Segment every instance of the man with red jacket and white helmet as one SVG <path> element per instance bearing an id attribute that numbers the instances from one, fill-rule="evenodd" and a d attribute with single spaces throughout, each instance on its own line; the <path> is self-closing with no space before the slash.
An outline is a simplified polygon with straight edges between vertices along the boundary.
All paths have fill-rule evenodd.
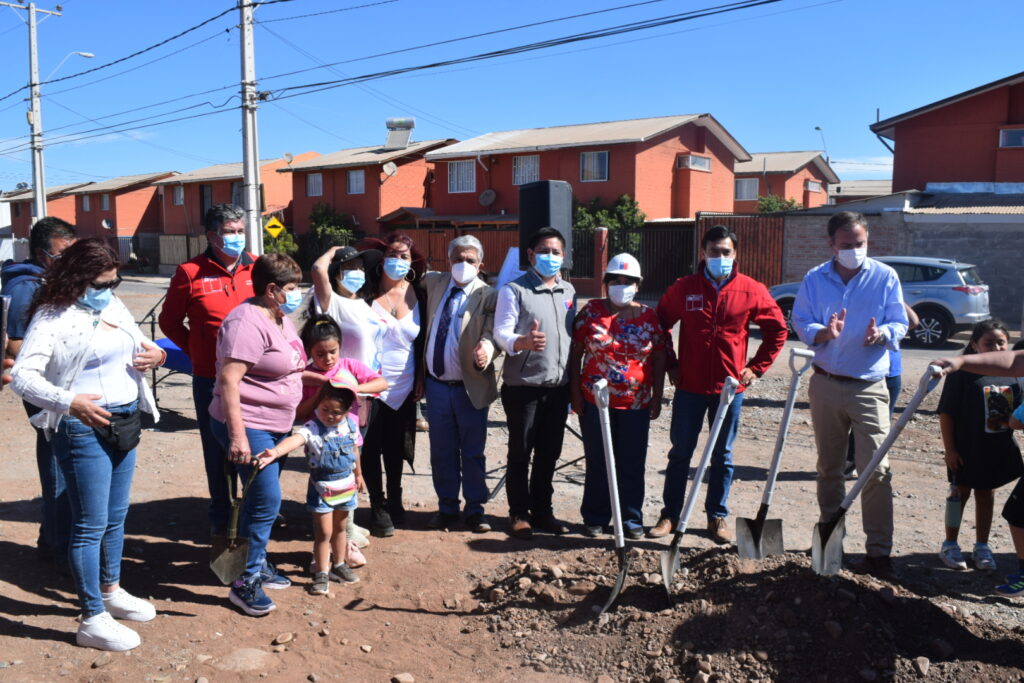
<path id="1" fill-rule="evenodd" d="M 647 533 L 654 539 L 674 532 L 683 505 L 690 462 L 704 421 L 713 421 L 726 375 L 739 379 L 740 387 L 728 411 L 712 454 L 705 503 L 709 533 L 716 542 L 727 543 L 733 539 L 726 520 L 729 513 L 727 502 L 733 476 L 732 447 L 739 422 L 744 390 L 755 379 L 763 375 L 783 348 L 787 335 L 786 323 L 781 311 L 763 284 L 735 270 L 738 237 L 727 226 L 717 225 L 707 230 L 702 239 L 702 259 L 695 274 L 679 278 L 663 295 L 657 307 L 658 318 L 668 336 L 676 323 L 680 323 L 678 359 L 669 347 L 668 374 L 676 387 L 670 431 L 671 446 L 663 493 L 663 507 L 658 524 Z M 754 357 L 748 363 L 747 348 L 751 322 L 760 326 L 762 341 Z"/>

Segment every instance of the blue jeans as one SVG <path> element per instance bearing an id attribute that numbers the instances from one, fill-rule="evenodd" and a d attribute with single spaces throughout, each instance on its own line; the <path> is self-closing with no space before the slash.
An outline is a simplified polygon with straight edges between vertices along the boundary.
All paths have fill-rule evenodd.
<path id="1" fill-rule="evenodd" d="M 266 558 L 266 550 L 273 524 L 280 510 L 281 500 L 280 475 L 287 457 L 282 457 L 258 472 L 246 494 L 240 516 L 238 536 L 249 540 L 247 564 L 242 579 L 248 580 L 257 575 L 262 567 Z M 287 434 L 247 428 L 245 430 L 251 454 L 256 455 L 280 442 Z M 229 447 L 229 439 L 226 424 L 211 418 L 210 423 L 212 432 L 226 453 Z M 247 482 L 253 465 L 237 465 L 237 472 L 242 482 Z"/>
<path id="2" fill-rule="evenodd" d="M 460 507 L 460 487 L 465 499 L 465 516 L 482 515 L 489 493 L 486 482 L 485 446 L 488 408 L 478 409 L 473 406 L 463 385 L 452 385 L 427 377 L 425 387 L 430 429 L 428 433 L 433 484 L 439 501 L 439 511 L 443 514 L 458 515 Z"/>
<path id="3" fill-rule="evenodd" d="M 63 570 L 69 566 L 69 545 L 71 530 L 71 512 L 64 478 L 50 443 L 41 429 L 34 428 L 36 433 L 36 458 L 41 490 L 42 508 L 38 546 L 50 552 L 57 567 Z M 41 409 L 25 401 L 24 406 L 29 417 L 38 413 Z"/>
<path id="4" fill-rule="evenodd" d="M 82 606 L 82 616 L 87 618 L 105 611 L 99 587 L 119 583 L 124 536 L 124 523 L 129 505 L 129 498 L 137 451 L 120 451 L 100 441 L 91 427 L 71 416 L 63 418 L 52 438 L 52 448 L 63 474 L 70 503 L 72 526 L 70 545 L 70 561 L 73 576 Z M 138 409 L 138 402 L 110 410 L 110 412 L 127 414 Z"/>
<path id="5" fill-rule="evenodd" d="M 213 395 L 215 379 L 193 376 L 192 391 L 202 448 L 210 498 L 208 515 L 211 535 L 223 534 L 227 528 L 230 511 L 230 500 L 227 473 L 230 473 L 231 483 L 230 495 L 236 495 L 236 467 L 226 460 L 224 449 L 211 430 L 209 408 Z"/>
<path id="6" fill-rule="evenodd" d="M 661 518 L 677 521 L 683 506 L 691 459 L 705 418 L 709 425 L 713 422 L 720 400 L 719 394 L 703 395 L 677 390 L 674 397 L 670 431 L 671 446 L 663 493 L 664 506 L 661 512 Z M 707 490 L 705 498 L 705 512 L 710 517 L 725 518 L 729 513 L 727 502 L 733 476 L 732 447 L 739 423 L 744 393 L 737 393 L 727 412 L 717 441 L 713 449 L 707 477 Z"/>
<path id="7" fill-rule="evenodd" d="M 642 530 L 642 511 L 645 489 L 644 478 L 650 420 L 650 411 L 646 409 L 610 409 L 609 413 L 619 498 L 624 530 Z M 587 400 L 581 420 L 581 426 L 586 464 L 586 473 L 582 503 L 580 509 L 584 524 L 588 526 L 606 526 L 612 518 L 604 451 L 598 408 Z"/>

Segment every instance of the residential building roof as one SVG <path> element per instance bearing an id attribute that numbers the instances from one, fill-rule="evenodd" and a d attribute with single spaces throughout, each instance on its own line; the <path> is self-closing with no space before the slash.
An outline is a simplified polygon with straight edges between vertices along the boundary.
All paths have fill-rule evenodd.
<path id="1" fill-rule="evenodd" d="M 738 160 L 747 161 L 751 156 L 734 137 L 709 114 L 690 114 L 606 122 L 568 125 L 539 128 L 492 132 L 433 151 L 425 155 L 428 161 L 457 158 L 485 154 L 521 153 L 574 147 L 641 142 L 687 124 L 705 127 L 723 143 Z"/>
<path id="2" fill-rule="evenodd" d="M 319 156 L 300 162 L 293 163 L 276 171 L 284 173 L 298 171 L 311 171 L 381 164 L 397 160 L 410 155 L 419 154 L 453 143 L 455 139 L 440 139 L 411 143 L 408 147 L 401 149 L 387 149 L 382 146 L 374 146 L 350 148 Z"/>
<path id="3" fill-rule="evenodd" d="M 829 165 L 821 151 L 794 151 L 789 152 L 752 153 L 749 161 L 737 162 L 734 168 L 734 173 L 738 176 L 742 174 L 781 173 L 793 173 L 812 163 L 816 165 L 829 183 L 840 183 L 839 178 Z"/>
<path id="4" fill-rule="evenodd" d="M 433 209 L 420 207 L 400 207 L 378 218 L 379 222 L 386 223 L 399 219 L 406 215 L 418 222 L 449 222 L 459 224 L 517 224 L 520 218 L 513 214 L 468 214 L 436 215 Z"/>
<path id="5" fill-rule="evenodd" d="M 891 194 L 892 190 L 892 179 L 870 179 L 866 180 L 852 180 L 842 181 L 829 187 L 829 196 L 843 197 L 847 196 L 868 197 L 882 196 Z"/>
<path id="6" fill-rule="evenodd" d="M 67 193 L 71 190 L 77 188 L 87 185 L 93 185 L 92 181 L 82 183 L 73 183 L 54 186 L 47 188 L 46 197 L 49 199 Z M 5 192 L 0 200 L 7 202 L 28 200 L 32 198 L 33 191 L 30 187 L 20 190 L 16 190 L 9 192 Z"/>
<path id="7" fill-rule="evenodd" d="M 162 179 L 175 174 L 177 172 L 169 171 L 141 174 L 123 176 L 95 183 L 91 183 L 68 192 L 70 194 L 83 194 L 99 192 L 99 193 L 112 192 L 139 184 L 150 184 L 157 180 Z"/>
<path id="8" fill-rule="evenodd" d="M 977 193 L 924 194 L 909 208 L 904 212 L 916 214 L 985 214 L 1024 215 L 1024 193 L 1007 193 L 975 192 Z"/>
<path id="9" fill-rule="evenodd" d="M 243 175 L 243 163 L 238 161 L 233 163 L 219 164 L 198 169 L 189 172 L 177 174 L 171 177 L 152 183 L 156 185 L 163 185 L 198 182 L 210 182 L 220 180 L 242 179 Z M 278 161 L 277 159 L 264 159 L 259 161 L 260 166 Z"/>
<path id="10" fill-rule="evenodd" d="M 878 135 L 895 141 L 894 127 L 898 124 L 915 117 L 950 105 L 989 91 L 1004 87 L 1024 83 L 1024 72 L 1015 74 L 934 102 L 896 116 L 879 121 L 871 125 L 870 129 Z"/>

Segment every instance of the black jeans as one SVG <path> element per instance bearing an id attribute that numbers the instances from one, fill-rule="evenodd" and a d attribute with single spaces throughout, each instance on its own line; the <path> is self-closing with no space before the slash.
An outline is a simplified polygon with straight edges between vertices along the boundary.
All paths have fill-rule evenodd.
<path id="1" fill-rule="evenodd" d="M 402 488 L 401 484 L 403 461 L 413 462 L 415 445 L 416 402 L 410 394 L 396 411 L 377 398 L 372 401 L 360 459 L 362 473 L 369 496 L 371 507 L 378 508 L 386 504 L 391 512 L 402 509 Z M 384 473 L 387 478 L 385 495 Z"/>
<path id="2" fill-rule="evenodd" d="M 526 519 L 532 514 L 534 520 L 544 519 L 552 514 L 553 477 L 556 463 L 561 453 L 569 401 L 568 386 L 550 387 L 504 385 L 501 389 L 501 400 L 505 411 L 509 437 L 506 486 L 510 517 Z M 531 452 L 533 456 L 533 468 L 530 472 Z"/>

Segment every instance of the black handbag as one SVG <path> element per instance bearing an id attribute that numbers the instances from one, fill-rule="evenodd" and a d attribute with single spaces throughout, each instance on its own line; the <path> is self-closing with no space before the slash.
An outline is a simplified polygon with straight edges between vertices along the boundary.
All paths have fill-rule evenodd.
<path id="1" fill-rule="evenodd" d="M 136 410 L 127 414 L 112 414 L 109 418 L 109 424 L 105 426 L 94 426 L 93 429 L 98 439 L 109 446 L 122 452 L 127 452 L 137 447 L 141 439 L 141 410 Z"/>

